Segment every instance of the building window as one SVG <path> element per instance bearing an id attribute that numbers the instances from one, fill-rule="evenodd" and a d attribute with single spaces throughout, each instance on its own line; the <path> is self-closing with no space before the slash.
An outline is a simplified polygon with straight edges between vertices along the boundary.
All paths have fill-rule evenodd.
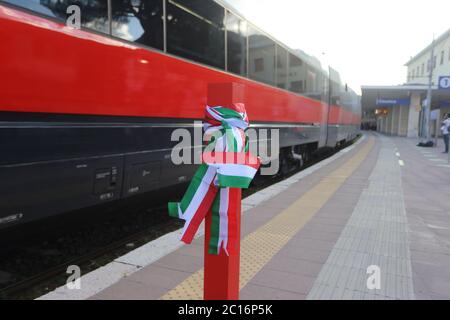
<path id="1" fill-rule="evenodd" d="M 436 68 L 437 64 L 437 58 L 436 54 L 433 58 L 433 70 Z"/>
<path id="2" fill-rule="evenodd" d="M 413 69 L 412 72 L 412 81 L 415 77 L 415 69 Z"/>
<path id="3" fill-rule="evenodd" d="M 440 65 L 443 65 L 444 63 L 444 59 L 445 53 L 443 50 L 441 53 Z"/>
<path id="4" fill-rule="evenodd" d="M 226 24 L 227 36 L 227 59 L 228 71 L 243 76 L 247 76 L 247 22 L 238 18 L 238 17 L 230 12 L 227 12 Z"/>
<path id="5" fill-rule="evenodd" d="M 287 60 L 287 54 L 286 52 L 284 57 L 279 51 L 277 51 L 276 64 L 277 62 L 277 70 L 284 68 L 285 68 Z M 276 49 L 279 50 L 281 49 L 279 48 Z"/>
<path id="6" fill-rule="evenodd" d="M 303 86 L 303 81 L 301 80 L 299 81 L 295 81 L 291 82 L 291 85 L 290 90 L 297 93 L 302 93 L 304 91 Z"/>
<path id="7" fill-rule="evenodd" d="M 301 67 L 303 64 L 302 60 L 299 58 L 295 56 L 291 55 L 290 56 L 290 67 Z"/>
<path id="8" fill-rule="evenodd" d="M 264 58 L 256 58 L 254 61 L 255 65 L 254 66 L 254 71 L 256 72 L 260 72 L 264 71 Z"/>
<path id="9" fill-rule="evenodd" d="M 225 36 L 224 19 L 225 13 L 224 8 L 213 1 L 171 0 L 167 0 L 167 52 L 198 62 L 222 69 L 225 69 Z"/>
<path id="10" fill-rule="evenodd" d="M 429 58 L 427 61 L 427 72 L 429 72 L 431 67 L 431 61 Z"/>
<path id="11" fill-rule="evenodd" d="M 419 77 L 420 71 L 420 66 L 417 66 L 417 70 L 416 73 L 417 77 Z"/>
<path id="12" fill-rule="evenodd" d="M 150 0 L 146 1 L 142 0 L 135 1 L 125 0 L 115 0 L 111 2 L 112 20 L 112 35 L 119 38 L 138 43 L 158 49 L 163 50 L 163 4 L 162 0 Z"/>
<path id="13" fill-rule="evenodd" d="M 56 1 L 44 0 L 40 1 L 36 0 L 4 0 L 4 2 L 8 3 L 33 11 L 37 13 L 63 21 L 67 21 L 67 20 L 71 14 L 67 14 L 67 8 L 71 5 L 78 5 L 81 10 L 81 25 L 86 28 L 109 34 L 109 25 L 107 0 L 87 0 L 83 1 L 63 0 Z"/>
<path id="14" fill-rule="evenodd" d="M 422 63 L 421 70 L 421 75 L 424 76 L 425 65 L 426 64 Z"/>

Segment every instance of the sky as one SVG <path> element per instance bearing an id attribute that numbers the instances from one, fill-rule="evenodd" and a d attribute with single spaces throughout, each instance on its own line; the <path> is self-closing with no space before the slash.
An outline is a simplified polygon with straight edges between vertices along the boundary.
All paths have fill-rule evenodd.
<path id="1" fill-rule="evenodd" d="M 406 82 L 406 69 L 404 65 L 409 59 L 431 43 L 434 34 L 436 38 L 450 28 L 450 0 L 300 0 L 222 0 L 234 6 L 244 17 L 293 49 L 301 49 L 307 53 L 315 56 L 339 71 L 342 80 L 350 85 L 359 94 L 361 85 L 394 85 Z"/>

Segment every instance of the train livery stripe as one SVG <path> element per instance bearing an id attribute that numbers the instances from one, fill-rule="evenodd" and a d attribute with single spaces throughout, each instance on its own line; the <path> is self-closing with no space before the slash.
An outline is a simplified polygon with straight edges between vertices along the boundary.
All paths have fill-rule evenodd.
<path id="1" fill-rule="evenodd" d="M 236 82 L 245 85 L 244 102 L 252 122 L 261 121 L 312 123 L 326 123 L 328 108 L 326 103 L 302 96 L 180 59 L 89 32 L 67 28 L 62 24 L 0 5 L 0 36 L 2 40 L 1 61 L 0 67 L 2 94 L 0 98 L 0 110 L 7 111 L 146 117 L 171 118 L 190 118 L 199 119 L 203 117 L 203 109 L 207 101 L 207 88 L 210 83 Z M 333 124 L 358 124 L 359 116 L 344 108 L 333 106 L 330 113 L 329 122 Z"/>

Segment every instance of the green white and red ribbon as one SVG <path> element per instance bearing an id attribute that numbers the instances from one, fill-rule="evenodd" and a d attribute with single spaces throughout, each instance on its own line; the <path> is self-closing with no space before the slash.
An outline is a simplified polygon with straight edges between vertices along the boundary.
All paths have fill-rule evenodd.
<path id="1" fill-rule="evenodd" d="M 240 203 L 240 193 L 235 192 L 234 188 L 248 188 L 260 165 L 259 159 L 251 155 L 248 150 L 248 141 L 245 132 L 249 124 L 247 115 L 243 104 L 234 104 L 233 109 L 221 107 L 206 107 L 206 115 L 204 125 L 205 135 L 211 139 L 203 154 L 203 163 L 196 172 L 181 202 L 177 203 L 169 203 L 169 215 L 185 220 L 181 240 L 187 244 L 191 243 L 200 225 L 208 213 L 212 215 L 210 232 L 209 253 L 219 255 L 221 248 L 228 254 L 235 251 L 237 236 L 237 219 L 235 206 Z"/>

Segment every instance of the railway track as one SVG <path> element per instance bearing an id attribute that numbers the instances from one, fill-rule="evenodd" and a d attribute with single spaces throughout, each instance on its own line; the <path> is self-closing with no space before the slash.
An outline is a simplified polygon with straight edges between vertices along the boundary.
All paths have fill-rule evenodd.
<path id="1" fill-rule="evenodd" d="M 132 243 L 133 247 L 139 245 L 149 234 L 149 230 L 143 230 L 133 234 L 87 254 L 64 262 L 40 273 L 4 288 L 0 292 L 0 297 L 13 298 L 20 298 L 25 292 L 25 297 L 27 291 L 33 288 L 49 281 L 56 277 L 66 275 L 66 273 L 68 266 L 75 265 L 80 266 L 85 265 L 99 258 L 117 251 L 124 247 L 128 244 Z"/>
<path id="2" fill-rule="evenodd" d="M 163 222 L 155 224 L 148 224 L 152 226 L 133 232 L 119 239 L 80 255 L 75 258 L 71 257 L 66 260 L 30 276 L 21 279 L 0 289 L 0 299 L 34 299 L 60 286 L 65 284 L 68 275 L 66 273 L 68 266 L 75 265 L 79 266 L 85 274 L 112 261 L 116 258 L 128 252 L 165 234 L 178 229 L 182 226 L 181 222 L 176 219 L 168 219 L 161 218 Z M 243 196 L 245 197 L 291 176 L 321 161 L 339 151 L 335 151 L 318 155 L 307 163 L 302 167 L 294 170 L 284 177 L 277 177 L 261 181 L 255 186 L 248 190 L 244 190 Z M 166 206 L 152 208 L 153 215 L 158 216 L 165 217 Z M 346 147 L 352 143 L 341 146 L 339 150 Z"/>

